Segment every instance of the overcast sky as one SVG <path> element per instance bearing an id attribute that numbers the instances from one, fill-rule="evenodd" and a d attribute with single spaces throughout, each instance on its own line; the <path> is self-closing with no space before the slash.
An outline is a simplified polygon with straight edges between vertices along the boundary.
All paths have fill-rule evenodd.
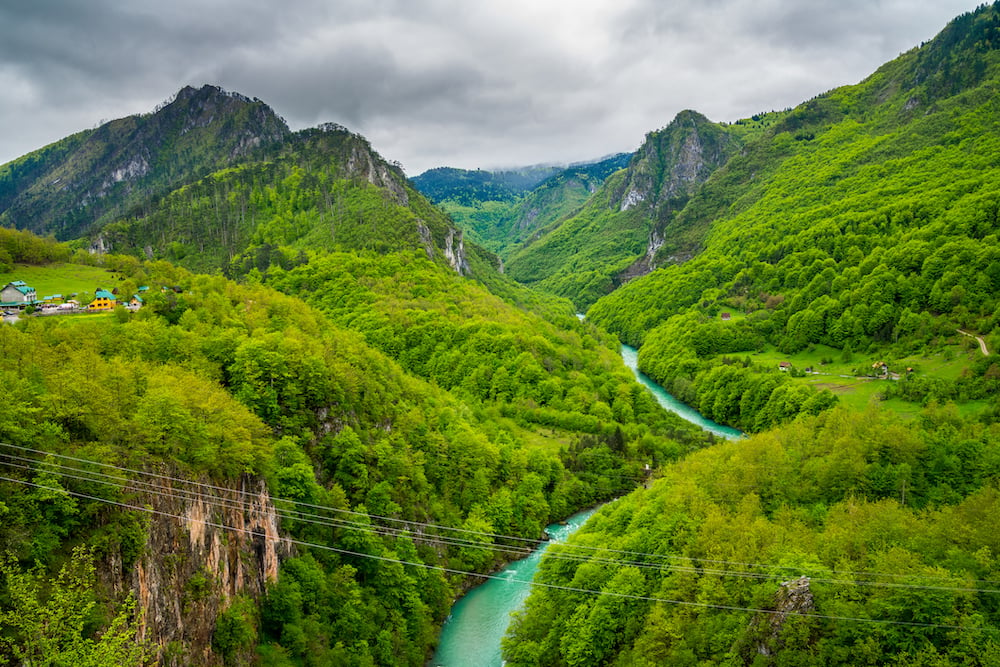
<path id="1" fill-rule="evenodd" d="M 332 120 L 366 136 L 386 159 L 401 161 L 411 177 L 434 166 L 481 168 L 583 160 L 638 148 L 646 132 L 665 126 L 677 112 L 690 107 L 717 121 L 731 121 L 757 112 L 793 106 L 831 88 L 860 81 L 885 62 L 935 36 L 953 17 L 975 8 L 980 0 L 283 0 L 1 0 L 0 19 L 0 164 L 104 120 L 147 112 L 186 85 L 214 84 L 265 101 L 296 130 Z"/>

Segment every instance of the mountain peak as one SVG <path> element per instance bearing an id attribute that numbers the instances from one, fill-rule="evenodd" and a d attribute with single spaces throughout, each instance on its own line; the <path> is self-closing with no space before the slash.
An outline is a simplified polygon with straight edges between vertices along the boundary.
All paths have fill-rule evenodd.
<path id="1" fill-rule="evenodd" d="M 62 239 L 77 238 L 152 193 L 165 193 L 193 178 L 245 159 L 253 152 L 285 140 L 291 133 L 283 119 L 261 101 L 211 85 L 199 87 L 185 86 L 169 101 L 149 113 L 111 121 L 92 131 L 82 132 L 30 154 L 4 167 L 0 197 L 0 224 L 27 229 L 39 234 L 53 234 Z"/>
<path id="2" fill-rule="evenodd" d="M 665 128 L 647 134 L 644 142 L 633 158 L 629 168 L 629 177 L 614 200 L 619 210 L 625 211 L 645 201 L 655 209 L 670 200 L 686 197 L 716 169 L 728 160 L 735 143 L 731 135 L 701 114 L 692 110 L 682 110 Z"/>

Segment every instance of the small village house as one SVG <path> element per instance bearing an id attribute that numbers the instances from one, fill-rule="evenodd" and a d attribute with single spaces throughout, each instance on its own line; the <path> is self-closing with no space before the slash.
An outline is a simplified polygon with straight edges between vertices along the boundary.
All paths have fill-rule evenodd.
<path id="1" fill-rule="evenodd" d="M 35 303 L 37 300 L 35 289 L 29 286 L 23 281 L 11 281 L 0 290 L 0 306 L 22 308 Z"/>
<path id="2" fill-rule="evenodd" d="M 94 300 L 88 305 L 88 310 L 100 311 L 113 309 L 116 304 L 116 296 L 109 291 L 102 289 L 97 289 Z"/>

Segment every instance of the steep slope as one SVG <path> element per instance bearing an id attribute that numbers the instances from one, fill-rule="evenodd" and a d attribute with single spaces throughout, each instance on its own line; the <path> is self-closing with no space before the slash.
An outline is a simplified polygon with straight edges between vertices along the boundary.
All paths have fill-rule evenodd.
<path id="1" fill-rule="evenodd" d="M 95 257 L 126 282 L 154 287 L 138 313 L 31 319 L 20 326 L 0 326 L 0 379 L 10 406 L 0 417 L 0 461 L 4 519 L 0 542 L 11 556 L 0 569 L 0 581 L 26 573 L 36 562 L 55 571 L 76 544 L 89 545 L 101 575 L 85 591 L 111 608 L 132 592 L 145 620 L 136 627 L 165 664 L 226 664 L 253 661 L 255 649 L 270 659 L 423 665 L 452 600 L 469 582 L 460 572 L 488 570 L 521 552 L 499 534 L 539 538 L 544 524 L 636 485 L 644 463 L 667 460 L 700 442 L 677 443 L 666 436 L 682 430 L 631 377 L 598 331 L 570 316 L 565 330 L 516 309 L 418 251 L 410 254 L 332 254 L 289 272 L 285 287 L 316 301 L 331 317 L 271 289 L 188 273 L 164 262 L 142 264 L 127 256 Z M 69 250 L 45 240 L 27 248 L 12 231 L 13 261 L 66 258 Z M 33 646 L 36 639 L 6 626 L 0 659 L 14 646 Z M 457 539 L 434 524 L 475 532 L 475 539 Z M 106 618 L 95 612 L 87 628 L 106 628 Z M 451 392 L 441 387 L 445 370 L 454 378 Z M 338 323 L 352 325 L 373 345 Z M 402 366 L 374 346 L 399 356 Z M 447 340 L 454 353 L 436 347 Z"/>
<path id="2" fill-rule="evenodd" d="M 652 486 L 606 506 L 566 544 L 548 550 L 535 581 L 552 587 L 536 587 L 504 644 L 505 664 L 512 666 L 614 664 L 640 667 L 672 664 L 783 665 L 845 665 L 991 664 L 998 656 L 1000 619 L 989 583 L 999 574 L 997 559 L 977 556 L 995 553 L 998 543 L 992 518 L 1000 507 L 1000 496 L 989 478 L 999 472 L 997 430 L 961 420 L 955 411 L 932 408 L 914 423 L 903 427 L 890 415 L 873 411 L 863 417 L 839 410 L 739 442 L 728 442 L 694 454 L 667 469 Z M 967 444 L 957 453 L 952 443 L 958 439 Z M 944 463 L 958 454 L 961 466 Z"/>
<path id="3" fill-rule="evenodd" d="M 646 372 L 670 384 L 698 385 L 723 357 L 769 345 L 790 354 L 820 343 L 839 349 L 870 352 L 873 361 L 920 352 L 961 328 L 989 336 L 996 331 L 1000 289 L 1000 245 L 998 238 L 1000 119 L 1000 8 L 994 4 L 957 18 L 934 40 L 891 61 L 862 83 L 828 92 L 797 107 L 715 173 L 675 218 L 682 229 L 708 229 L 703 251 L 685 264 L 666 267 L 629 284 L 595 304 L 587 315 L 641 348 L 640 363 Z M 988 363 L 975 371 L 978 385 L 967 397 L 988 395 Z M 957 388 L 931 389 L 925 384 L 912 395 L 954 397 Z M 748 315 L 720 326 L 718 314 L 725 309 Z"/>
<path id="4" fill-rule="evenodd" d="M 433 202 L 447 212 L 477 243 L 503 256 L 537 229 L 545 227 L 577 210 L 611 173 L 626 166 L 631 155 L 622 153 L 596 162 L 575 164 L 565 169 L 550 167 L 511 172 L 466 172 L 450 169 L 431 170 L 413 179 L 414 185 Z M 534 175 L 532 179 L 513 180 L 513 175 Z"/>
<path id="5" fill-rule="evenodd" d="M 515 279 L 572 299 L 578 307 L 585 308 L 628 278 L 648 272 L 658 252 L 669 253 L 673 260 L 683 259 L 699 248 L 704 230 L 700 227 L 678 227 L 673 219 L 703 182 L 740 148 L 739 133 L 711 122 L 696 112 L 683 111 L 663 130 L 649 134 L 627 169 L 610 177 L 580 212 L 540 232 L 508 257 L 506 267 L 509 275 Z"/>
<path id="6" fill-rule="evenodd" d="M 237 163 L 258 151 L 284 140 L 290 133 L 283 120 L 265 104 L 209 85 L 198 89 L 187 87 L 154 113 L 123 118 L 77 134 L 0 167 L 0 224 L 57 236 L 63 240 L 79 237 L 133 206 L 149 202 L 181 184 L 225 166 Z"/>
<path id="7" fill-rule="evenodd" d="M 402 171 L 379 156 L 364 138 L 332 123 L 291 134 L 268 160 L 248 162 L 238 167 L 218 171 L 165 195 L 162 199 L 133 208 L 127 215 L 103 227 L 95 237 L 95 245 L 106 250 L 166 259 L 199 270 L 225 269 L 234 275 L 242 275 L 254 268 L 263 273 L 272 264 L 287 268 L 306 259 L 304 251 L 351 250 L 372 250 L 377 252 L 416 249 L 466 275 L 471 271 L 462 232 L 409 185 Z"/>
<path id="8" fill-rule="evenodd" d="M 529 236 L 578 211 L 607 179 L 612 174 L 627 167 L 632 158 L 632 154 L 622 153 L 597 162 L 573 165 L 543 181 L 524 197 L 501 223 L 501 230 L 508 245 L 500 254 L 504 256 L 512 251 L 512 247 L 526 240 Z"/>

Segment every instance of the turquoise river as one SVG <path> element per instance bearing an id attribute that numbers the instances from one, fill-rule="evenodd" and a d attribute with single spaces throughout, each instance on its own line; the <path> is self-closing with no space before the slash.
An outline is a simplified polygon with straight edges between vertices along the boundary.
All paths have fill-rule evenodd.
<path id="1" fill-rule="evenodd" d="M 626 345 L 621 345 L 621 354 L 625 363 L 635 374 L 639 382 L 648 388 L 663 407 L 677 414 L 686 420 L 693 423 L 718 436 L 729 439 L 741 438 L 744 434 L 736 429 L 711 421 L 689 406 L 681 402 L 640 371 L 637 364 L 638 353 L 636 349 Z"/>
<path id="2" fill-rule="evenodd" d="M 495 575 L 500 578 L 491 579 L 472 589 L 456 602 L 442 630 L 439 645 L 430 665 L 444 667 L 498 667 L 503 664 L 501 656 L 501 640 L 509 625 L 511 613 L 521 608 L 530 591 L 531 583 L 543 555 L 551 542 L 563 541 L 583 524 L 597 509 L 591 509 L 572 516 L 565 522 L 548 526 L 547 531 L 551 539 L 526 558 L 513 563 Z"/>
<path id="3" fill-rule="evenodd" d="M 430 665 L 442 667 L 500 667 L 503 663 L 501 655 L 501 641 L 510 622 L 511 613 L 521 608 L 530 591 L 531 583 L 548 543 L 546 543 L 528 557 L 513 563 L 484 583 L 472 589 L 456 603 L 443 627 L 438 648 Z M 722 438 L 739 438 L 743 435 L 740 431 L 708 420 L 695 410 L 679 401 L 637 369 L 637 349 L 622 344 L 621 354 L 625 363 L 636 375 L 638 381 L 648 388 L 662 406 Z M 574 515 L 564 523 L 549 526 L 547 531 L 553 541 L 563 541 L 582 525 L 596 510 L 592 509 Z"/>

